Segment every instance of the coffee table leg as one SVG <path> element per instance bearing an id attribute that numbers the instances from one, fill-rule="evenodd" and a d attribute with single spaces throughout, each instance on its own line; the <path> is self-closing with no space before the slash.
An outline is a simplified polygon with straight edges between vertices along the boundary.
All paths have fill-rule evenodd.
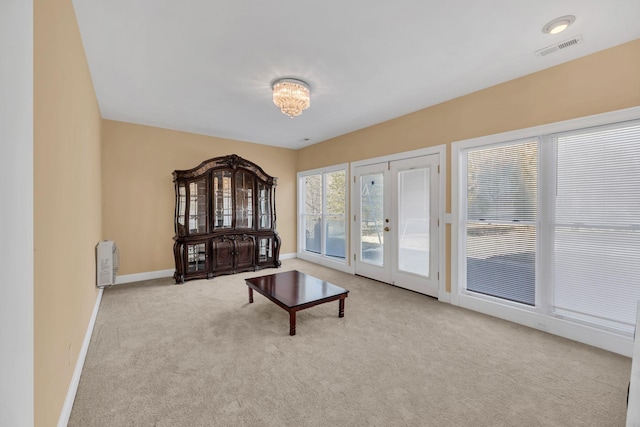
<path id="1" fill-rule="evenodd" d="M 296 313 L 295 311 L 291 311 L 289 312 L 290 316 L 290 336 L 294 336 L 296 333 Z"/>
<path id="2" fill-rule="evenodd" d="M 345 298 L 341 298 L 339 301 L 339 316 L 340 318 L 344 317 L 344 310 L 345 302 Z"/>
<path id="3" fill-rule="evenodd" d="M 253 289 L 249 287 L 248 286 L 249 298 L 249 303 L 253 303 Z"/>

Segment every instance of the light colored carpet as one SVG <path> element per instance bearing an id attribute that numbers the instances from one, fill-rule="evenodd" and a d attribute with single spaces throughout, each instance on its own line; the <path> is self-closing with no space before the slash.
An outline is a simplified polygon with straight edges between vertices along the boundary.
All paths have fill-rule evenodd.
<path id="1" fill-rule="evenodd" d="M 284 260 L 281 270 L 266 270 L 174 285 L 171 279 L 161 279 L 106 288 L 68 426 L 543 426 L 624 426 L 626 410 L 626 395 L 632 361 L 627 358 L 444 303 L 409 291 L 297 260 Z M 288 313 L 256 292 L 250 306 L 245 278 L 294 268 L 349 289 L 344 318 L 338 318 L 338 301 L 298 312 L 297 336 L 288 336 Z"/>

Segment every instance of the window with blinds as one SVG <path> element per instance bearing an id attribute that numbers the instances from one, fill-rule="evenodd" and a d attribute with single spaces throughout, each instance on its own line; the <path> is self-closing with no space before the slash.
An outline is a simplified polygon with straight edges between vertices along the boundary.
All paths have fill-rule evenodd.
<path id="1" fill-rule="evenodd" d="M 540 313 L 577 321 L 624 334 L 633 334 L 637 305 L 640 300 L 640 122 L 634 121 L 540 136 L 534 139 L 494 145 L 481 145 L 467 148 L 462 162 L 466 167 L 465 239 L 466 259 L 464 263 L 466 282 L 465 290 L 531 306 Z"/>
<path id="2" fill-rule="evenodd" d="M 640 123 L 590 129 L 554 136 L 553 141 L 556 146 L 556 179 L 555 210 L 550 228 L 552 236 L 553 305 L 554 313 L 583 320 L 632 333 L 634 329 L 637 303 L 640 298 Z"/>
<path id="3" fill-rule="evenodd" d="M 470 150 L 467 154 L 467 181 L 466 264 L 467 290 L 530 305 L 535 305 L 535 272 L 537 201 L 537 162 L 538 140 L 506 144 L 494 147 Z"/>

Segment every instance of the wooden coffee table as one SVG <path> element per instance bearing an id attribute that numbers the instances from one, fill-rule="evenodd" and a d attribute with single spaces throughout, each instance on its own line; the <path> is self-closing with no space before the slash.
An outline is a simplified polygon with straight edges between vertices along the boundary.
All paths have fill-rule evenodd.
<path id="1" fill-rule="evenodd" d="M 249 298 L 249 303 L 253 303 L 253 294 L 254 290 L 289 312 L 290 320 L 290 335 L 294 336 L 296 332 L 296 312 L 305 309 L 324 303 L 339 300 L 339 317 L 344 317 L 344 303 L 349 291 L 330 283 L 298 271 L 294 270 L 274 274 L 251 278 L 245 280 L 248 286 Z"/>

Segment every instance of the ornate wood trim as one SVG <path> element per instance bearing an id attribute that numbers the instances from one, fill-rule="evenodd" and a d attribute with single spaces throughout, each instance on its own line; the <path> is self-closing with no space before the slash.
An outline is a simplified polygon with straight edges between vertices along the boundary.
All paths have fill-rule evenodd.
<path id="1" fill-rule="evenodd" d="M 234 153 L 230 155 L 222 156 L 203 161 L 202 163 L 194 168 L 186 170 L 177 170 L 173 172 L 174 182 L 179 179 L 193 179 L 202 175 L 215 168 L 224 167 L 234 170 L 238 169 L 240 167 L 248 170 L 256 174 L 257 177 L 270 185 L 277 185 L 277 178 L 271 176 L 265 173 L 261 167 L 252 162 L 242 158 Z"/>

